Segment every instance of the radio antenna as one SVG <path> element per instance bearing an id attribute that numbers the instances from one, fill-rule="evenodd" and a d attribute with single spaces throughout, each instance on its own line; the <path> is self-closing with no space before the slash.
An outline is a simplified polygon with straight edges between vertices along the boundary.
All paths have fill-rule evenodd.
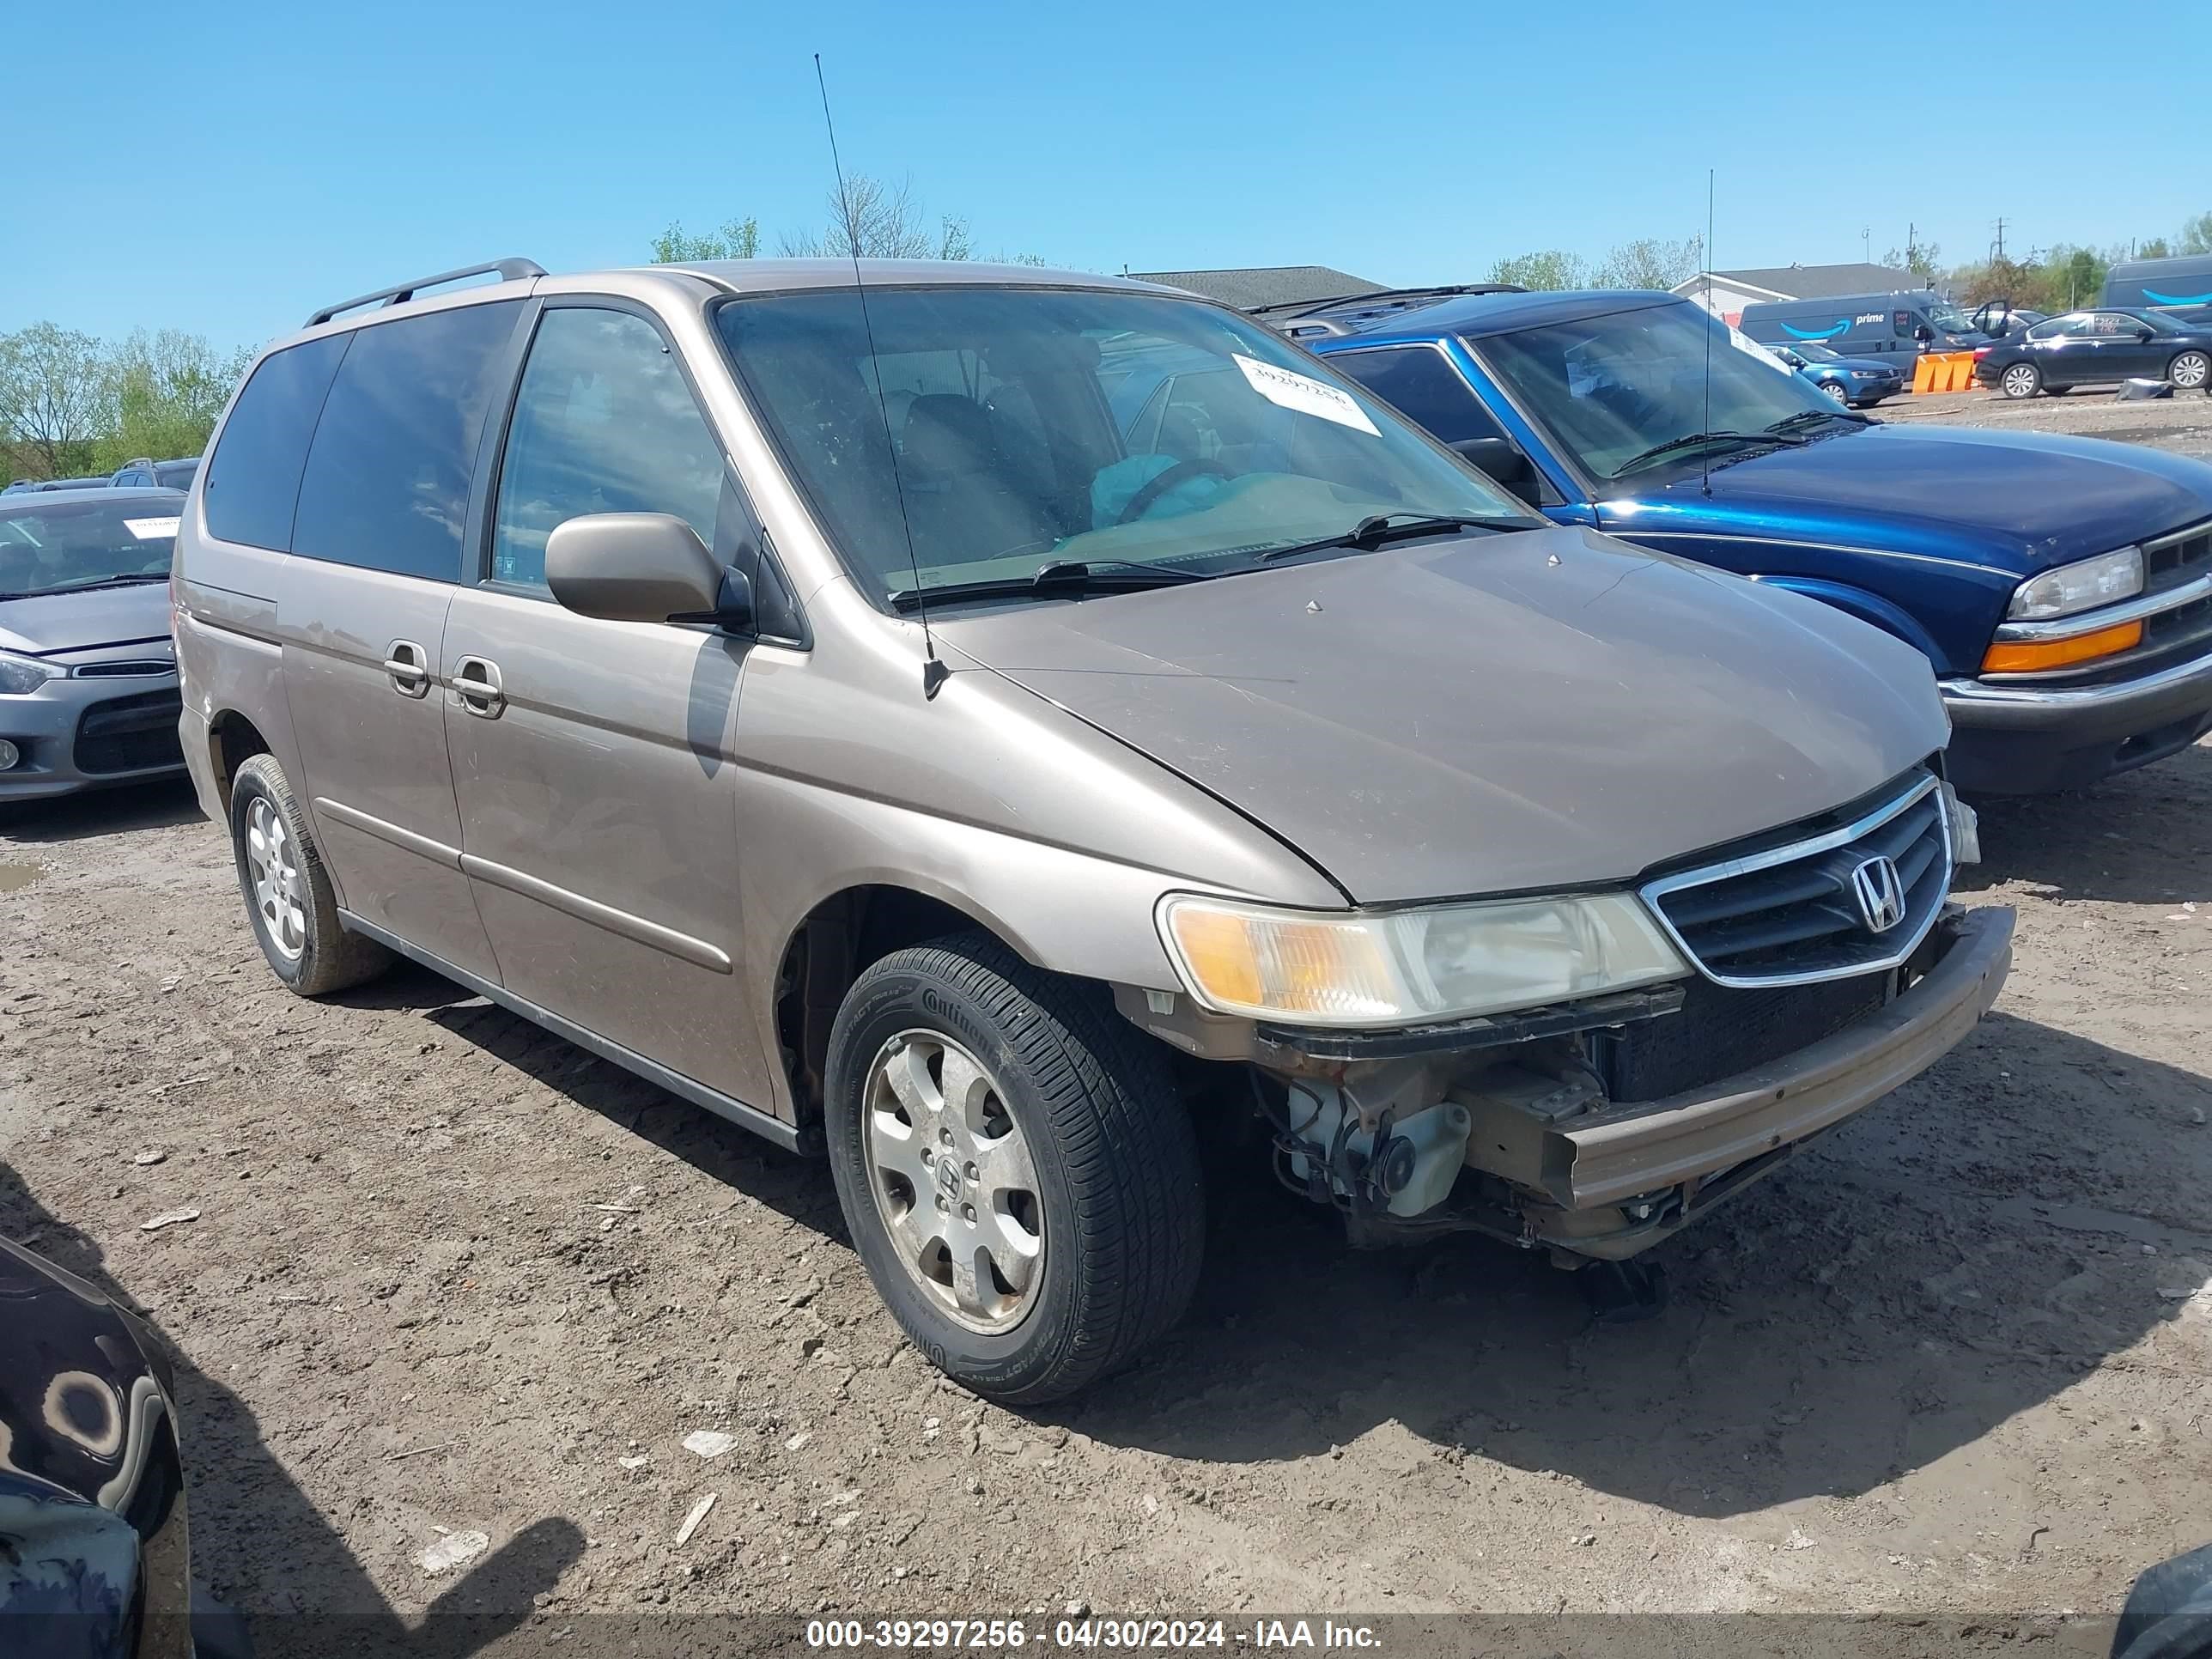
<path id="1" fill-rule="evenodd" d="M 898 465 L 897 447 L 888 414 L 887 400 L 866 297 L 857 228 L 842 167 L 819 52 L 813 55 L 837 187 L 839 216 L 852 257 L 855 289 L 869 352 L 871 371 L 914 580 L 915 603 L 923 634 L 925 657 L 921 678 L 925 699 L 933 699 L 951 672 L 935 653 L 921 573 Z"/>
<path id="2" fill-rule="evenodd" d="M 1714 301 L 1711 249 L 1713 231 L 1714 169 L 1708 167 L 1708 215 L 1702 263 L 1705 268 L 1704 290 L 1709 311 L 1709 325 L 1705 333 L 1705 349 L 1704 375 L 1704 413 L 1700 430 L 1711 432 L 1711 375 L 1712 356 L 1712 332 L 1710 321 L 1722 319 L 1711 309 Z M 1709 499 L 1711 494 L 1710 486 L 1711 444 L 1702 446 L 1704 456 L 1701 481 L 1702 494 Z"/>

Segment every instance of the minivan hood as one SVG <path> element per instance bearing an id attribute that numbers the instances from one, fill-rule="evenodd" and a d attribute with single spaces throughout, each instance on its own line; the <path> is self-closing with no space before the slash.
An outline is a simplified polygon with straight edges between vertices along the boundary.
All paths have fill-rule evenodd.
<path id="1" fill-rule="evenodd" d="M 57 655 L 110 645 L 168 639 L 173 626 L 167 585 L 150 581 L 142 585 L 27 597 L 0 602 L 0 648 L 35 655 Z"/>
<path id="2" fill-rule="evenodd" d="M 1572 528 L 1460 538 L 1157 590 L 933 617 L 938 638 L 1223 799 L 1302 852 L 1358 903 L 1616 884 L 1659 862 L 1824 811 L 1874 788 L 1942 746 L 1948 731 L 1926 659 L 1917 651 L 1823 605 Z"/>
<path id="3" fill-rule="evenodd" d="M 2099 440 L 1925 425 L 1881 424 L 1714 466 L 1708 499 L 1694 471 L 1685 471 L 1662 485 L 1603 503 L 1607 524 L 1620 532 L 1706 529 L 1963 559 L 2023 574 L 2093 555 L 2212 516 L 2212 465 L 2142 447 Z"/>

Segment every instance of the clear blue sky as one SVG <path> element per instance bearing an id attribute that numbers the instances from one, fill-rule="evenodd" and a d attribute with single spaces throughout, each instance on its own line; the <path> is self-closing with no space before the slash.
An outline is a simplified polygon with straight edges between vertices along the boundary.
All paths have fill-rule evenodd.
<path id="1" fill-rule="evenodd" d="M 7 26 L 12 166 L 0 248 L 0 331 L 45 318 L 101 335 L 173 325 L 236 345 L 290 331 L 315 305 L 431 270 L 514 253 L 557 269 L 641 262 L 660 228 L 757 215 L 768 236 L 818 223 L 830 173 L 809 54 L 823 53 L 847 168 L 911 179 L 929 210 L 966 216 L 980 246 L 1101 270 L 1318 262 L 1393 283 L 1477 279 L 1498 254 L 1557 245 L 1590 256 L 1632 236 L 1687 237 L 1703 227 L 1707 167 L 1719 168 L 1716 262 L 1723 267 L 1850 260 L 1905 242 L 1908 219 L 1951 260 L 1983 254 L 2002 214 L 2009 247 L 2165 234 L 2212 202 L 2212 118 L 2157 58 L 2121 54 L 2095 94 L 2067 94 L 2069 53 L 1974 46 L 1968 17 L 1917 4 L 1468 4 L 1203 3 L 663 3 L 326 6 L 223 0 L 210 7 L 26 8 Z M 2008 40 L 2075 37 L 2081 13 L 2023 1 L 2001 9 Z M 1994 64 L 2027 82 L 1991 101 Z"/>

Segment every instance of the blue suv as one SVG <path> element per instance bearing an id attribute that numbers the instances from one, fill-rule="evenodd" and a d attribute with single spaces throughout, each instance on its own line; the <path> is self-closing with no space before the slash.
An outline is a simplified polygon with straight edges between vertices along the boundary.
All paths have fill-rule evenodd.
<path id="1" fill-rule="evenodd" d="M 1814 595 L 1910 641 L 1933 662 L 1954 726 L 1950 774 L 1962 790 L 2018 794 L 2075 787 L 2181 750 L 2212 728 L 2212 466 L 2147 447 L 2051 435 L 1876 422 L 1838 405 L 1685 299 L 1658 293 L 1412 291 L 1330 301 L 1267 319 L 1392 404 L 1559 523 L 1587 525 L 1627 541 Z"/>

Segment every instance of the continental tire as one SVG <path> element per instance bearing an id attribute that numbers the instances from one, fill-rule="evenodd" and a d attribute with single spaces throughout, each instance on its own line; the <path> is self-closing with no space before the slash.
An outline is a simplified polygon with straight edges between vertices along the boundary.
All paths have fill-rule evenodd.
<path id="1" fill-rule="evenodd" d="M 933 1363 L 975 1393 L 1009 1405 L 1030 1406 L 1068 1395 L 1118 1367 L 1179 1320 L 1197 1280 L 1202 1253 L 1204 1194 L 1194 1132 L 1158 1050 L 1115 1014 L 1103 988 L 1036 970 L 992 937 L 975 933 L 898 951 L 876 962 L 857 979 L 835 1019 L 827 1061 L 825 1126 L 836 1185 L 857 1250 L 893 1316 Z"/>
<path id="2" fill-rule="evenodd" d="M 388 968 L 392 956 L 381 945 L 341 926 L 335 895 L 301 811 L 276 759 L 264 752 L 240 764 L 231 784 L 230 823 L 236 866 L 251 924 L 268 963 L 281 980 L 301 996 L 320 996 L 363 982 Z"/>

